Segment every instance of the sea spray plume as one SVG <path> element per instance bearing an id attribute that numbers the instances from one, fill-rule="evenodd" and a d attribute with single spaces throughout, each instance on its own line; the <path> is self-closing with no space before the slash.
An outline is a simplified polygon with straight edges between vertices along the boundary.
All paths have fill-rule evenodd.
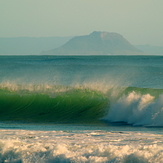
<path id="1" fill-rule="evenodd" d="M 58 94 L 60 93 L 69 91 L 73 89 L 72 87 L 68 86 L 58 85 L 46 83 L 40 84 L 24 84 L 26 83 L 22 84 L 18 84 L 14 82 L 11 82 L 7 81 L 9 82 L 4 82 L 0 83 L 0 89 L 4 89 L 9 91 L 13 91 L 16 92 L 20 94 L 25 93 L 40 93 L 49 95 L 49 96 L 53 97 L 56 95 L 54 94 Z"/>
<path id="2" fill-rule="evenodd" d="M 116 96 L 125 90 L 127 86 L 131 84 L 131 83 L 125 81 L 123 75 L 121 76 L 117 76 L 119 77 L 115 76 L 114 77 L 112 76 L 105 76 L 101 79 L 96 79 L 96 77 L 86 80 L 85 80 L 81 82 L 78 79 L 78 81 L 71 84 L 72 87 L 79 88 L 94 90 L 104 93 L 105 95 L 109 95 L 109 98 L 111 98 L 110 94 L 115 97 Z M 125 87 L 124 85 L 125 82 Z M 76 81 L 75 79 L 74 81 Z"/>

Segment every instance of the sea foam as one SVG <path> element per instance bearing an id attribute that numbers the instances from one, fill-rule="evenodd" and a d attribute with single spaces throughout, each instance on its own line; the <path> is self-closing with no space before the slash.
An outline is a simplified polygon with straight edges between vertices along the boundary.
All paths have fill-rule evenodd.
<path id="1" fill-rule="evenodd" d="M 112 122 L 125 122 L 128 124 L 136 125 L 151 126 L 163 126 L 163 96 L 162 94 L 157 98 L 154 97 L 149 94 L 143 94 L 145 95 L 139 94 L 134 91 L 126 95 L 124 95 L 117 100 L 116 103 L 111 103 L 108 113 L 108 114 L 104 119 L 109 121 Z"/>
<path id="2" fill-rule="evenodd" d="M 18 163 L 22 162 L 27 163 L 48 163 L 57 162 L 64 163 L 70 162 L 79 163 L 77 162 L 86 163 L 84 162 L 91 163 L 118 163 L 116 162 L 129 163 L 134 162 L 151 163 L 156 162 L 161 163 L 163 160 L 163 155 L 161 151 L 163 150 L 162 144 L 163 140 L 162 135 L 159 135 L 147 133 L 131 132 L 127 131 L 121 132 L 108 132 L 99 130 L 81 131 L 39 131 L 17 130 L 1 130 L 0 151 L 1 151 L 0 160 L 2 162 L 11 162 Z"/>

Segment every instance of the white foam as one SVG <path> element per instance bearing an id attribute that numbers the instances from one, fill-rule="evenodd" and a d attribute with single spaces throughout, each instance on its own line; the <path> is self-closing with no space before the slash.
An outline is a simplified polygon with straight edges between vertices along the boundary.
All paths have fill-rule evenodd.
<path id="1" fill-rule="evenodd" d="M 111 102 L 111 105 L 109 109 L 108 114 L 104 119 L 109 121 L 112 122 L 125 122 L 129 124 L 137 125 L 141 125 L 158 126 L 163 126 L 163 95 L 160 95 L 158 99 L 155 99 L 155 97 L 150 95 L 151 94 L 146 94 L 144 95 L 138 94 L 133 91 L 127 95 L 122 96 L 119 100 L 114 103 Z"/>
<path id="2" fill-rule="evenodd" d="M 66 132 L 62 131 L 36 131 L 14 130 L 1 130 L 0 141 L 0 162 L 31 163 L 37 163 L 68 162 L 79 162 L 83 163 L 88 162 L 88 163 L 95 162 L 102 163 L 106 162 L 115 163 L 120 162 L 124 163 L 137 162 L 154 162 L 161 163 L 163 160 L 163 152 L 162 154 L 163 146 L 163 139 L 162 135 L 150 134 L 151 133 L 128 132 L 117 132 L 95 131 L 79 131 L 74 133 L 70 131 Z"/>

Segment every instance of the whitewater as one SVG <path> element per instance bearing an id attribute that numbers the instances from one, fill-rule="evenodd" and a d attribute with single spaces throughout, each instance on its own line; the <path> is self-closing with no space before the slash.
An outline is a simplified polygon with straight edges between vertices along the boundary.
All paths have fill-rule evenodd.
<path id="1" fill-rule="evenodd" d="M 0 162 L 27 163 L 77 162 L 120 163 L 126 163 L 137 162 L 144 163 L 163 162 L 163 155 L 162 151 L 163 139 L 163 56 L 0 56 Z"/>

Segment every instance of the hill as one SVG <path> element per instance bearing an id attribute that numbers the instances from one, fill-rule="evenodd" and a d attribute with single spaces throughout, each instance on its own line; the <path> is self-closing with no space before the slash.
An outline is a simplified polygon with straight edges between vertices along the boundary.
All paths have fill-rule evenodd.
<path id="1" fill-rule="evenodd" d="M 69 40 L 68 42 L 61 46 L 61 47 L 46 51 L 42 52 L 42 54 L 65 54 L 63 55 L 70 54 L 79 54 L 84 55 L 82 54 L 89 55 L 99 55 L 116 54 L 120 55 L 133 54 L 137 55 L 140 54 L 144 54 L 141 51 L 132 45 L 121 35 L 117 33 L 100 32 L 96 32 L 96 31 L 89 35 L 79 36 L 77 36 Z"/>
<path id="2" fill-rule="evenodd" d="M 155 46 L 147 44 L 145 45 L 135 45 L 135 47 L 136 47 L 144 52 L 144 53 L 152 55 L 162 55 L 163 53 L 163 46 Z"/>
<path id="3" fill-rule="evenodd" d="M 11 38 L 0 38 L 0 54 L 39 54 L 44 50 L 48 50 L 54 48 L 60 47 L 61 46 L 71 39 L 73 37 L 13 37 Z"/>

